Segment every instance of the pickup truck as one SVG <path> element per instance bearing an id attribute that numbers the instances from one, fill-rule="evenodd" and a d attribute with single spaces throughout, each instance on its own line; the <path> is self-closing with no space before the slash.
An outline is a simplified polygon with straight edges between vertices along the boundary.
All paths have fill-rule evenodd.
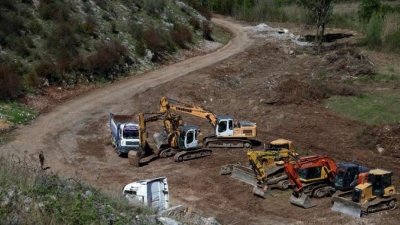
<path id="1" fill-rule="evenodd" d="M 139 126 L 137 122 L 133 122 L 137 119 L 132 115 L 117 115 L 110 113 L 110 118 L 109 118 L 111 133 L 111 143 L 120 157 L 123 154 L 127 155 L 128 152 L 132 150 L 138 150 L 140 146 L 139 133 Z"/>
<path id="2" fill-rule="evenodd" d="M 142 180 L 126 184 L 122 191 L 122 195 L 126 197 L 132 204 L 145 205 L 153 208 L 160 211 L 164 210 L 169 208 L 169 192 L 167 178 L 165 177 L 160 177 L 158 178 Z"/>

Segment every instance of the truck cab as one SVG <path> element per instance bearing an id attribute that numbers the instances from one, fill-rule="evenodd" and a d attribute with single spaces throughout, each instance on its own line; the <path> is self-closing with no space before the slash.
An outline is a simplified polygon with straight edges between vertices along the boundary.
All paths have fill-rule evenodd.
<path id="1" fill-rule="evenodd" d="M 110 114 L 110 119 L 111 139 L 111 143 L 114 148 L 118 154 L 127 154 L 131 150 L 138 150 L 140 146 L 139 135 L 139 127 L 138 123 L 134 122 L 135 120 L 134 116 L 124 115 L 118 115 Z"/>
<path id="2" fill-rule="evenodd" d="M 362 183 L 367 181 L 367 174 L 370 170 L 369 168 L 351 163 L 342 163 L 338 165 L 334 182 L 335 189 L 342 191 L 345 191 L 353 189 L 357 184 Z"/>

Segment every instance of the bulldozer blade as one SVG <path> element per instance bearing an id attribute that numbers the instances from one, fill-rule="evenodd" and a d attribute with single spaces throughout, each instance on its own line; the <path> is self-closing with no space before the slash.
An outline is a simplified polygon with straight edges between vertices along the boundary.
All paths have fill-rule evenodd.
<path id="1" fill-rule="evenodd" d="M 333 197 L 333 205 L 331 209 L 332 211 L 339 212 L 344 214 L 349 215 L 353 217 L 360 218 L 361 216 L 361 206 L 356 203 L 352 202 L 349 200 L 344 199 L 336 197 Z"/>
<path id="2" fill-rule="evenodd" d="M 162 146 L 166 144 L 168 144 L 167 141 L 167 136 L 159 133 L 154 133 L 153 135 L 153 139 L 156 144 L 157 148 L 157 149 L 161 149 Z"/>
<path id="3" fill-rule="evenodd" d="M 269 188 L 267 189 L 266 190 L 261 187 L 257 186 L 254 186 L 253 190 L 253 194 L 260 197 L 265 198 L 267 196 L 272 196 L 271 192 Z"/>
<path id="4" fill-rule="evenodd" d="M 129 164 L 135 167 L 139 167 L 140 165 L 140 160 L 142 157 L 142 152 L 140 151 L 134 151 L 132 150 L 128 152 L 128 154 Z"/>
<path id="5" fill-rule="evenodd" d="M 257 183 L 253 170 L 249 168 L 239 165 L 233 165 L 231 175 L 231 177 L 239 180 L 254 186 L 257 186 Z"/>
<path id="6" fill-rule="evenodd" d="M 310 197 L 306 194 L 302 194 L 301 197 L 296 197 L 293 195 L 291 195 L 290 199 L 290 203 L 294 205 L 299 206 L 306 209 L 316 206 L 316 204 L 312 202 L 311 201 Z"/>

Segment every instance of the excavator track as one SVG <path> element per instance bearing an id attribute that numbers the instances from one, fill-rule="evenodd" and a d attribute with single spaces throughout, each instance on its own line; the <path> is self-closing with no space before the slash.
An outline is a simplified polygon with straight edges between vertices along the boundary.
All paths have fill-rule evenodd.
<path id="1" fill-rule="evenodd" d="M 204 137 L 203 142 L 205 147 L 206 146 L 208 148 L 245 148 L 249 149 L 252 147 L 252 143 L 251 141 L 247 139 L 223 138 L 218 138 L 215 136 L 207 136 L 209 137 Z"/>
<path id="2" fill-rule="evenodd" d="M 336 190 L 328 184 L 324 182 L 320 182 L 322 183 L 312 183 L 308 185 L 304 185 L 303 190 L 304 188 L 304 193 L 310 196 L 310 197 L 321 198 L 327 196 L 331 196 Z"/>
<path id="3" fill-rule="evenodd" d="M 210 156 L 212 154 L 212 150 L 208 149 L 198 149 L 194 150 L 182 151 L 176 154 L 175 154 L 174 158 L 175 162 L 181 162 L 194 159 Z"/>

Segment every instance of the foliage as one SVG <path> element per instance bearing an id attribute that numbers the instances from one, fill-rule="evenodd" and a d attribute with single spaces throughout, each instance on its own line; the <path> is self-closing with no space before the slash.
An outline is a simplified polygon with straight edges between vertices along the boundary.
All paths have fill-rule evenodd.
<path id="1" fill-rule="evenodd" d="M 22 90 L 20 80 L 14 69 L 9 66 L 5 65 L 0 65 L 0 100 L 3 100 L 14 99 L 18 97 L 22 94 Z"/>
<path id="2" fill-rule="evenodd" d="M 381 9 L 382 3 L 381 5 L 381 0 L 362 0 L 360 4 L 360 8 L 358 13 L 359 15 L 360 20 L 364 22 L 364 23 L 368 23 L 374 13 L 378 13 Z"/>
<path id="3" fill-rule="evenodd" d="M 383 21 L 382 16 L 379 14 L 374 14 L 370 20 L 367 26 L 366 34 L 364 38 L 360 40 L 359 44 L 362 45 L 366 46 L 372 49 L 376 49 L 382 46 L 382 41 Z"/>
<path id="4" fill-rule="evenodd" d="M 308 10 L 311 20 L 314 21 L 316 28 L 316 41 L 319 47 L 317 52 L 321 53 L 321 50 L 323 39 L 324 34 L 325 26 L 329 19 L 332 13 L 332 1 L 334 0 L 297 0 L 297 3 L 301 5 L 303 7 Z"/>
<path id="5" fill-rule="evenodd" d="M 15 103 L 8 103 L 0 102 L 0 114 L 5 117 L 6 117 L 8 121 L 14 124 L 18 124 L 26 122 L 33 119 L 37 116 L 38 113 L 36 111 L 25 108 Z"/>
<path id="6" fill-rule="evenodd" d="M 398 29 L 398 30 L 392 33 L 389 33 L 387 36 L 386 35 L 384 40 L 385 48 L 387 51 L 396 52 L 400 53 L 400 29 Z"/>
<path id="7" fill-rule="evenodd" d="M 186 43 L 188 42 L 192 42 L 193 36 L 190 30 L 187 28 L 181 25 L 177 24 L 176 23 L 170 33 L 170 36 L 172 40 L 173 41 L 179 46 L 182 48 L 187 48 Z"/>
<path id="8" fill-rule="evenodd" d="M 138 216 L 154 213 L 152 209 L 144 207 L 132 206 L 124 199 L 120 197 L 115 197 L 102 193 L 98 190 L 85 184 L 78 180 L 71 178 L 63 178 L 54 173 L 40 170 L 30 161 L 13 156 L 0 156 L 0 181 L 2 185 L 0 192 L 3 200 L 2 205 L 0 212 L 0 218 L 4 224 L 137 224 L 136 217 L 140 218 L 141 223 L 146 224 L 154 224 L 143 217 Z"/>

